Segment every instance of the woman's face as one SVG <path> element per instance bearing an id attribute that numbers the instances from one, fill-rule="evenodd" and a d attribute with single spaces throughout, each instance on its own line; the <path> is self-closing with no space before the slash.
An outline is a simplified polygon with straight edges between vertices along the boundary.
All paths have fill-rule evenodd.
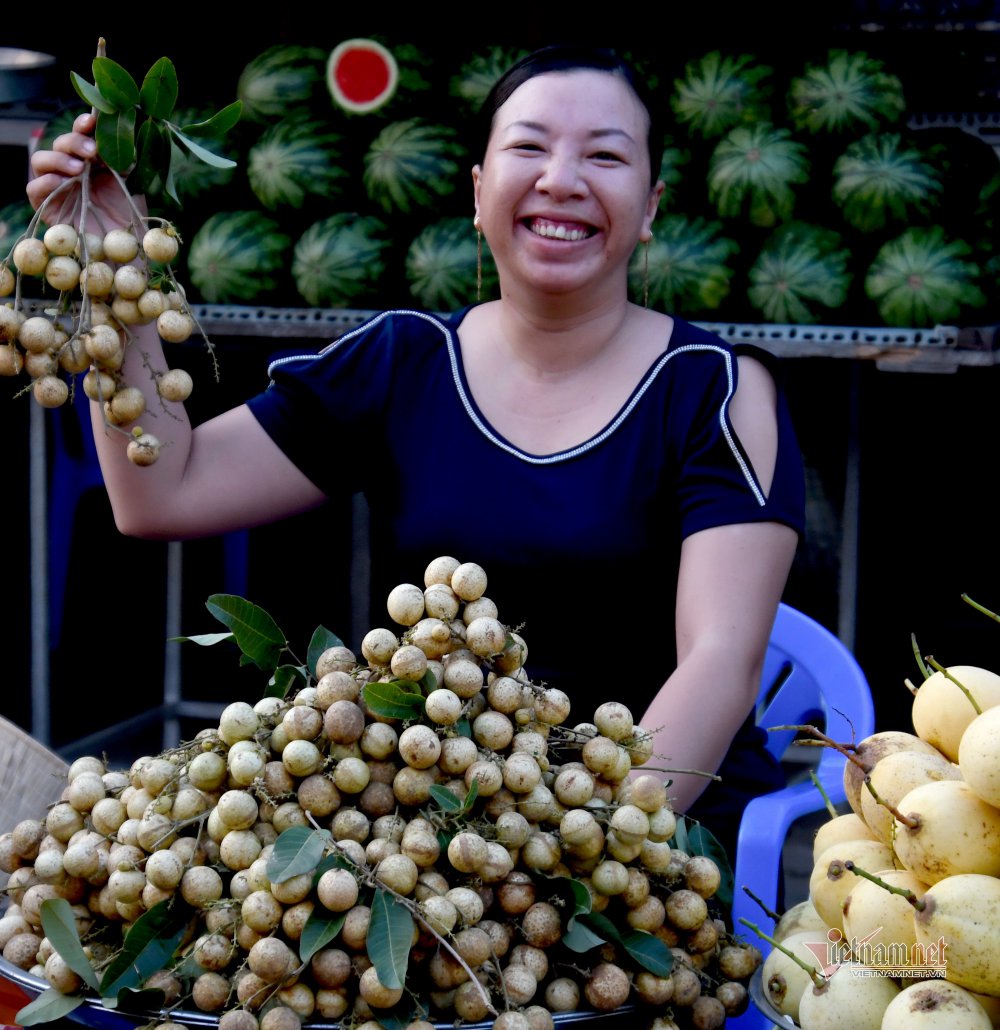
<path id="1" fill-rule="evenodd" d="M 545 73 L 525 81 L 496 112 L 483 164 L 473 169 L 476 212 L 497 264 L 505 296 L 516 286 L 542 292 L 565 293 L 583 289 L 591 297 L 595 288 L 624 291 L 629 259 L 637 243 L 650 238 L 650 227 L 663 186 L 649 183 L 648 115 L 626 81 L 612 73 L 588 69 Z"/>

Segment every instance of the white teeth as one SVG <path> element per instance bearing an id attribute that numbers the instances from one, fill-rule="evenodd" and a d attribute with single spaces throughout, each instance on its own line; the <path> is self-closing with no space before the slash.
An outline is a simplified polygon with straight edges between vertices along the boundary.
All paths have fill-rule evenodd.
<path id="1" fill-rule="evenodd" d="M 548 238 L 572 241 L 579 241 L 587 238 L 588 234 L 584 229 L 568 229 L 563 225 L 554 225 L 550 223 L 534 222 L 530 227 L 535 234 Z"/>

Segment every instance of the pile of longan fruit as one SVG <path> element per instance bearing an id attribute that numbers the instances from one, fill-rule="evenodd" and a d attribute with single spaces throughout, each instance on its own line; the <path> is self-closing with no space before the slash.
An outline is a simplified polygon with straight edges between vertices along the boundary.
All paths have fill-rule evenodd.
<path id="1" fill-rule="evenodd" d="M 534 685 L 524 670 L 526 641 L 501 622 L 482 567 L 443 556 L 427 566 L 423 586 L 403 584 L 391 591 L 387 608 L 397 627 L 372 629 L 361 643 L 361 659 L 343 645 L 322 652 L 308 684 L 293 697 L 229 704 L 217 724 L 175 750 L 138 759 L 128 772 L 110 772 L 96 757 L 74 761 L 62 799 L 41 819 L 24 821 L 0 839 L 0 868 L 9 872 L 10 907 L 0 926 L 4 957 L 68 993 L 81 989 L 79 979 L 42 936 L 39 908 L 46 898 L 63 897 L 73 906 L 80 937 L 95 967 L 104 966 L 135 919 L 164 900 L 188 906 L 197 925 L 174 965 L 155 974 L 147 984 L 165 991 L 165 1005 L 219 1014 L 221 1030 L 295 1030 L 303 1020 L 329 1020 L 375 1030 L 386 1012 L 417 1030 L 437 1022 L 492 1020 L 498 1030 L 553 1030 L 555 1016 L 582 1008 L 610 1011 L 631 1002 L 647 1025 L 715 1027 L 747 1007 L 746 981 L 759 963 L 759 953 L 729 933 L 713 898 L 721 879 L 715 862 L 669 846 L 677 825 L 663 775 L 630 773 L 652 757 L 652 737 L 618 701 L 600 705 L 590 721 L 569 726 L 570 698 L 560 690 Z M 412 912 L 414 924 L 404 988 L 384 985 L 366 948 L 373 900 L 381 890 Z M 644 930 L 673 965 L 655 974 L 636 962 L 619 938 L 576 952 L 564 945 L 576 907 L 568 899 L 569 877 L 621 935 Z M 270 880 L 268 863 L 279 835 L 296 826 L 330 830 L 326 853 L 339 856 L 335 866 Z M 338 933 L 303 963 L 299 949 L 310 920 L 344 917 Z M 419 697 L 409 718 L 380 715 L 376 698 Z"/>

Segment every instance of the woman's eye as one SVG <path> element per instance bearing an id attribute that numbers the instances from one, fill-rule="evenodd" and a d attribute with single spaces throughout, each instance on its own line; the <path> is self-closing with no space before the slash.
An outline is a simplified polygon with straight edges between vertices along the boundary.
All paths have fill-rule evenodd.
<path id="1" fill-rule="evenodd" d="M 593 157 L 598 160 L 603 161 L 616 162 L 620 162 L 624 159 L 620 155 L 607 151 L 601 151 L 594 154 Z"/>

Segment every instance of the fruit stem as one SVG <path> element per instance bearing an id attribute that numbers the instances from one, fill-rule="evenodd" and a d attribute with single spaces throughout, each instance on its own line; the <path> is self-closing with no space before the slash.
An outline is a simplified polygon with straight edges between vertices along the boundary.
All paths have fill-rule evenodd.
<path id="1" fill-rule="evenodd" d="M 961 596 L 962 600 L 981 613 L 987 616 L 995 621 L 1000 622 L 1000 615 L 979 604 L 966 594 L 964 592 Z"/>
<path id="2" fill-rule="evenodd" d="M 935 661 L 934 656 L 928 655 L 926 661 L 937 671 L 942 673 L 944 677 L 954 683 L 965 695 L 975 710 L 977 715 L 982 714 L 982 710 L 976 700 L 968 689 L 951 674 L 948 670 Z"/>
<path id="3" fill-rule="evenodd" d="M 682 769 L 659 767 L 645 765 L 641 767 L 643 771 L 654 771 L 678 774 L 685 774 L 701 776 L 716 781 L 721 782 L 721 778 L 719 775 L 696 769 Z"/>
<path id="4" fill-rule="evenodd" d="M 897 820 L 910 829 L 918 829 L 921 824 L 920 819 L 903 815 L 898 809 L 886 800 L 882 798 L 872 784 L 870 775 L 866 775 L 863 782 L 876 802 L 886 808 Z"/>
<path id="5" fill-rule="evenodd" d="M 215 348 L 197 317 L 185 298 L 184 305 L 185 311 L 194 323 L 203 340 L 211 358 L 213 367 L 213 375 L 216 382 L 220 381 L 220 370 L 219 363 Z M 166 269 L 167 276 L 174 290 L 182 296 L 181 289 L 175 278 L 172 268 L 168 265 Z"/>
<path id="6" fill-rule="evenodd" d="M 780 919 L 779 914 L 769 909 L 765 902 L 752 891 L 744 885 L 742 889 L 745 894 L 759 906 L 768 918 L 772 919 L 776 924 Z"/>
<path id="7" fill-rule="evenodd" d="M 830 798 L 814 770 L 810 769 L 810 777 L 815 787 L 820 793 L 831 819 L 837 818 L 838 813 Z"/>
<path id="8" fill-rule="evenodd" d="M 827 977 L 805 962 L 773 937 L 761 931 L 759 927 L 742 916 L 738 921 L 751 929 L 761 938 L 783 953 L 805 971 L 817 989 L 823 989 L 829 981 Z"/>
<path id="9" fill-rule="evenodd" d="M 928 679 L 931 674 L 921 655 L 915 634 L 911 632 L 911 647 L 918 666 L 925 680 Z"/>
<path id="10" fill-rule="evenodd" d="M 904 684 L 914 697 L 918 694 L 918 689 L 912 682 L 909 678 L 904 678 Z"/>
<path id="11" fill-rule="evenodd" d="M 846 745 L 837 742 L 811 724 L 801 725 L 784 725 L 768 727 L 768 732 L 777 731 L 792 731 L 809 734 L 814 740 L 795 741 L 796 745 L 809 746 L 823 746 L 832 748 L 856 765 L 867 775 L 869 769 L 862 760 L 853 753 L 856 749 L 854 744 Z"/>
<path id="12" fill-rule="evenodd" d="M 847 870 L 876 884 L 890 893 L 904 897 L 909 904 L 919 911 L 923 911 L 926 907 L 926 903 L 915 895 L 913 891 L 907 888 L 897 887 L 891 885 L 877 876 L 855 865 L 854 861 L 848 860 L 843 864 Z"/>

